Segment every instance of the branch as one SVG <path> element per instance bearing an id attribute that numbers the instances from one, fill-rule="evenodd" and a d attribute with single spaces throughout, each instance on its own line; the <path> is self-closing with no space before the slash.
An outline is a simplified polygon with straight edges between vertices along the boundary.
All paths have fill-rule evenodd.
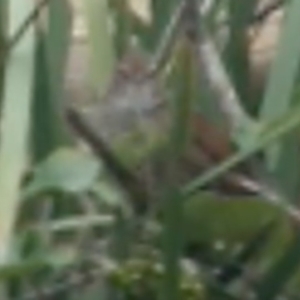
<path id="1" fill-rule="evenodd" d="M 112 174 L 120 186 L 126 191 L 127 191 L 132 201 L 133 207 L 137 214 L 142 214 L 146 212 L 148 205 L 148 200 L 149 196 L 144 187 L 144 184 L 128 169 L 122 164 L 109 147 L 98 135 L 94 133 L 92 129 L 86 124 L 78 112 L 74 109 L 69 107 L 66 111 L 66 117 L 68 122 L 77 135 L 83 139 L 91 148 L 95 155 L 104 163 L 107 168 Z"/>
<path id="2" fill-rule="evenodd" d="M 38 19 L 42 11 L 47 7 L 51 0 L 41 0 L 35 7 L 32 11 L 19 27 L 13 35 L 8 40 L 4 46 L 4 48 L 1 52 L 0 68 L 3 68 L 7 62 L 11 52 L 21 39 L 28 29 L 32 24 L 34 22 Z M 59 0 L 62 1 L 66 1 L 64 0 Z"/>
<path id="3" fill-rule="evenodd" d="M 8 41 L 6 51 L 10 52 L 18 43 L 31 25 L 38 19 L 42 11 L 47 7 L 51 0 L 41 0 L 35 7 L 25 20 L 23 22 L 18 29 L 12 36 Z M 63 1 L 65 0 L 61 0 L 59 1 Z"/>

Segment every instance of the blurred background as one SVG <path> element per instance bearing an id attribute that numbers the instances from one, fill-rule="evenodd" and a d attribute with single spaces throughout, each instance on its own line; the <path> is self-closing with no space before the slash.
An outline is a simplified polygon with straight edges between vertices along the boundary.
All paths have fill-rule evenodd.
<path id="1" fill-rule="evenodd" d="M 0 299 L 49 300 L 70 299 L 97 300 L 249 300 L 295 300 L 300 299 L 300 213 L 299 208 L 300 178 L 299 128 L 300 124 L 299 81 L 300 46 L 300 0 L 5 0 L 0 1 Z"/>

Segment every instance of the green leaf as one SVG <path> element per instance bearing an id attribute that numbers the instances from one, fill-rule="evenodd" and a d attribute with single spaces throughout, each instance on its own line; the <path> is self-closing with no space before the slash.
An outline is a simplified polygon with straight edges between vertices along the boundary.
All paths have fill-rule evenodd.
<path id="1" fill-rule="evenodd" d="M 279 45 L 278 53 L 272 67 L 261 109 L 260 117 L 262 121 L 267 122 L 285 113 L 294 105 L 299 103 L 299 97 L 294 97 L 294 88 L 295 82 L 298 77 L 300 61 L 300 46 L 299 31 L 300 21 L 299 17 L 300 9 L 300 2 L 296 0 L 292 0 L 286 7 L 286 14 Z M 266 164 L 270 172 L 275 176 L 281 187 L 291 199 L 295 199 L 298 194 L 300 161 L 298 158 L 298 145 L 297 141 L 298 136 L 298 132 L 294 132 L 284 139 L 267 148 L 266 151 Z"/>
<path id="2" fill-rule="evenodd" d="M 256 258 L 262 251 L 265 247 L 271 238 L 273 238 L 272 234 L 276 226 L 275 226 L 277 222 L 275 220 L 268 221 L 259 231 L 255 233 L 253 237 L 251 237 L 249 241 L 245 242 L 245 244 L 239 252 L 233 257 L 231 262 L 226 262 L 218 274 L 218 280 L 226 284 L 230 283 L 233 280 L 242 275 L 248 262 Z"/>
<path id="3" fill-rule="evenodd" d="M 35 80 L 34 93 L 33 116 L 32 121 L 33 157 L 35 162 L 39 162 L 47 156 L 54 150 L 59 147 L 71 144 L 71 139 L 66 129 L 65 123 L 62 117 L 64 94 L 64 77 L 68 51 L 71 34 L 71 21 L 70 8 L 66 1 L 52 0 L 49 4 L 48 26 L 46 30 L 37 29 L 36 36 L 37 35 L 35 61 Z"/>
<path id="4" fill-rule="evenodd" d="M 30 120 L 30 111 L 31 105 L 34 74 L 34 34 L 31 27 L 23 36 L 19 43 L 15 47 L 10 54 L 9 60 L 6 65 L 7 67 L 5 81 L 4 99 L 2 108 L 1 129 L 0 164 L 0 196 L 1 200 L 0 211 L 0 265 L 7 261 L 10 250 L 11 239 L 13 231 L 13 227 L 18 211 L 18 203 L 20 195 L 20 185 L 27 166 L 28 152 L 28 144 Z M 9 18 L 10 22 L 9 33 L 9 38 L 15 32 L 25 18 L 33 10 L 33 2 L 29 0 L 25 0 L 21 2 L 17 0 L 11 0 L 9 3 Z"/>
<path id="5" fill-rule="evenodd" d="M 113 8 L 113 20 L 115 28 L 114 33 L 116 53 L 118 58 L 122 58 L 128 49 L 129 44 L 133 29 L 133 15 L 129 8 L 129 1 L 110 0 L 111 4 L 110 6 Z"/>
<path id="6" fill-rule="evenodd" d="M 72 193 L 76 193 L 85 191 L 92 187 L 96 181 L 100 171 L 100 165 L 96 158 L 88 154 L 83 153 L 78 150 L 70 148 L 63 148 L 56 151 L 40 164 L 36 168 L 34 172 L 33 178 L 24 191 L 24 197 L 30 197 L 40 193 L 51 191 L 60 191 Z"/>
<path id="7" fill-rule="evenodd" d="M 193 245 L 193 249 L 203 249 L 204 263 L 208 261 L 223 265 L 232 260 L 238 248 L 245 247 L 258 236 L 268 222 L 272 221 L 276 222 L 271 235 L 265 245 L 261 247 L 255 258 L 260 261 L 269 263 L 275 261 L 283 252 L 286 248 L 288 244 L 293 238 L 292 222 L 283 210 L 277 207 L 264 201 L 264 199 L 258 197 L 244 196 L 227 197 L 211 193 L 202 192 L 195 196 L 186 200 L 184 207 L 184 233 L 187 245 Z"/>
<path id="8" fill-rule="evenodd" d="M 258 287 L 256 291 L 258 299 L 264 300 L 268 300 L 275 299 L 276 296 L 278 296 L 287 283 L 295 274 L 299 267 L 300 263 L 300 236 L 298 232 L 294 239 L 287 250 L 273 266 L 271 266 L 264 276 L 260 281 Z"/>
<path id="9" fill-rule="evenodd" d="M 189 128 L 188 128 L 194 95 L 195 88 L 194 57 L 193 46 L 189 40 L 184 37 L 178 42 L 178 46 L 175 52 L 174 63 L 171 70 L 170 80 L 174 85 L 169 97 L 172 115 L 172 120 L 169 143 L 167 146 L 166 169 L 165 192 L 164 207 L 163 211 L 164 215 L 164 231 L 162 235 L 164 260 L 166 271 L 166 276 L 164 277 L 162 299 L 180 299 L 180 267 L 179 265 L 182 253 L 183 245 L 183 232 L 181 224 L 183 217 L 183 199 L 179 189 L 179 174 L 180 160 L 186 148 L 189 135 Z"/>
<path id="10" fill-rule="evenodd" d="M 249 87 L 250 85 L 250 66 L 249 43 L 248 29 L 249 23 L 255 11 L 257 0 L 239 1 L 229 0 L 229 36 L 225 50 L 224 57 L 226 65 L 240 99 L 241 99 L 244 106 L 249 109 L 253 101 L 249 101 L 250 91 Z"/>
<path id="11" fill-rule="evenodd" d="M 186 235 L 190 241 L 194 241 L 199 243 L 204 242 L 223 240 L 227 243 L 229 248 L 237 243 L 246 242 L 252 239 L 264 228 L 266 223 L 275 220 L 280 224 L 281 238 L 289 240 L 290 236 L 290 226 L 288 216 L 279 208 L 274 205 L 267 203 L 262 199 L 258 197 L 248 196 L 223 196 L 212 193 L 199 192 L 198 194 L 186 200 L 184 208 L 185 212 Z"/>
<path id="12" fill-rule="evenodd" d="M 8 14 L 7 10 L 8 4 L 7 0 L 1 0 L 0 3 L 0 53 L 0 107 L 2 106 L 3 88 L 3 84 L 5 68 L 4 67 L 4 52 L 6 40 L 7 28 L 8 24 L 7 23 L 7 17 L 6 17 Z"/>

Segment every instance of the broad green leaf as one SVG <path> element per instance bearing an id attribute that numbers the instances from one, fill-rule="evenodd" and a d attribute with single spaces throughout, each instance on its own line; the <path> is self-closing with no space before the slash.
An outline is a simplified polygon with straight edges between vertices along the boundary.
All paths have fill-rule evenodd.
<path id="1" fill-rule="evenodd" d="M 15 47 L 10 54 L 9 60 L 6 65 L 5 87 L 3 104 L 2 108 L 1 129 L 0 164 L 0 196 L 1 200 L 0 211 L 0 264 L 4 263 L 8 257 L 13 231 L 14 224 L 18 211 L 18 202 L 20 195 L 20 185 L 27 165 L 31 102 L 34 74 L 34 36 L 33 29 L 29 28 L 20 41 Z M 25 0 L 21 2 L 17 0 L 11 0 L 9 3 L 9 38 L 16 31 L 24 19 L 33 10 L 33 2 L 29 0 Z"/>
<path id="2" fill-rule="evenodd" d="M 35 168 L 32 181 L 29 183 L 24 192 L 24 197 L 29 197 L 40 193 L 52 191 L 60 191 L 74 193 L 86 191 L 93 186 L 96 181 L 100 171 L 100 165 L 96 158 L 88 154 L 83 153 L 78 150 L 70 148 L 63 148 L 56 151 Z"/>
<path id="3" fill-rule="evenodd" d="M 265 275 L 260 281 L 256 292 L 258 299 L 264 300 L 268 300 L 275 299 L 280 293 L 287 283 L 295 274 L 299 267 L 300 263 L 300 237 L 298 232 L 294 240 L 290 244 L 286 251 L 278 260 L 274 265 L 269 268 Z"/>
<path id="4" fill-rule="evenodd" d="M 112 30 L 112 26 L 110 26 L 109 20 L 111 16 L 108 5 L 108 0 L 83 0 L 85 10 L 85 14 L 88 27 L 89 55 L 89 83 L 99 97 L 102 97 L 105 93 L 111 80 L 114 69 L 115 61 L 115 53 Z"/>
<path id="5" fill-rule="evenodd" d="M 293 238 L 292 229 L 292 224 L 287 215 L 281 209 L 266 202 L 258 197 L 243 196 L 227 197 L 210 193 L 199 193 L 186 201 L 184 206 L 185 214 L 185 233 L 187 241 L 200 244 L 210 245 L 212 253 L 214 251 L 213 244 L 221 241 L 225 246 L 224 254 L 228 254 L 238 245 L 246 245 L 257 236 L 257 235 L 266 225 L 269 221 L 276 221 L 272 235 L 264 250 L 269 255 L 269 259 L 272 259 L 280 254 L 284 247 Z"/>
<path id="6" fill-rule="evenodd" d="M 300 22 L 299 18 L 300 8 L 300 2 L 296 0 L 292 0 L 286 7 L 286 14 L 279 45 L 278 53 L 272 67 L 261 109 L 260 117 L 262 121 L 267 122 L 285 113 L 295 104 L 299 104 L 299 97 L 294 97 L 294 86 L 295 82 L 298 77 L 300 61 L 300 47 L 299 30 Z M 289 134 L 289 136 L 266 149 L 267 157 L 266 163 L 269 170 L 276 177 L 277 181 L 281 183 L 282 188 L 290 198 L 294 199 L 298 196 L 299 174 L 300 162 L 298 158 L 298 144 L 296 140 L 298 137 L 298 132 Z"/>

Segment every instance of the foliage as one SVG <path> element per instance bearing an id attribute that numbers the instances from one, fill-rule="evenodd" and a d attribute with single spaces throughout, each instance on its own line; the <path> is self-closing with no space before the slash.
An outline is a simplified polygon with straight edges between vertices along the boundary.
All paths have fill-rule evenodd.
<path id="1" fill-rule="evenodd" d="M 299 0 L 275 1 L 261 10 L 259 1 L 207 1 L 206 6 L 199 0 L 149 0 L 150 22 L 146 22 L 137 15 L 129 0 L 85 0 L 84 12 L 88 26 L 89 68 L 89 86 L 101 99 L 110 91 L 120 65 L 135 48 L 144 55 L 145 68 L 132 75 L 137 84 L 155 80 L 165 100 L 159 108 L 165 113 L 163 122 L 156 127 L 146 126 L 143 130 L 131 131 L 111 141 L 105 140 L 91 128 L 79 112 L 67 103 L 63 86 L 72 33 L 71 5 L 66 0 L 0 0 L 0 76 L 1 120 L 0 169 L 0 294 L 1 299 L 158 299 L 169 300 L 184 299 L 249 299 L 254 296 L 262 300 L 282 298 L 292 300 L 300 292 L 299 251 L 299 229 L 300 213 L 297 207 L 299 174 L 298 130 L 300 123 L 298 83 L 299 77 Z M 251 91 L 251 57 L 249 31 L 260 26 L 276 8 L 285 13 L 277 54 L 266 78 L 265 93 L 253 103 Z M 205 141 L 206 130 L 192 128 L 195 116 L 206 118 L 211 129 L 220 130 L 226 145 L 217 158 L 210 154 L 216 153 L 215 143 L 208 143 L 204 172 L 199 168 L 200 156 L 192 156 L 192 164 L 197 174 L 187 168 L 187 157 L 193 152 L 195 131 L 200 141 Z M 152 181 L 144 179 L 150 165 Z M 80 147 L 78 140 L 89 147 L 89 151 Z M 229 35 L 219 35 L 226 29 Z"/>

